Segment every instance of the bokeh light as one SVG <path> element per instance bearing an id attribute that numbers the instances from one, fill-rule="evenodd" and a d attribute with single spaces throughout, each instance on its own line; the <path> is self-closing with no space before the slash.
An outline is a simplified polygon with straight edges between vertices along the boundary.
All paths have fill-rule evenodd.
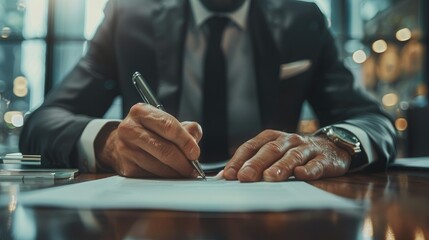
<path id="1" fill-rule="evenodd" d="M 367 57 L 366 53 L 362 50 L 358 50 L 354 52 L 352 57 L 354 62 L 358 63 L 359 64 L 360 64 L 366 61 Z"/>
<path id="2" fill-rule="evenodd" d="M 398 30 L 396 33 L 396 38 L 400 41 L 406 41 L 410 39 L 411 39 L 412 34 L 411 33 L 410 29 L 406 28 L 405 28 Z"/>
<path id="3" fill-rule="evenodd" d="M 13 87 L 13 92 L 16 96 L 21 97 L 25 97 L 28 93 L 28 82 L 26 78 L 22 76 L 21 76 L 14 78 Z"/>
<path id="4" fill-rule="evenodd" d="M 12 128 L 21 127 L 23 124 L 23 116 L 22 112 L 16 111 L 9 111 L 4 114 L 4 121 L 7 125 L 8 127 L 14 129 Z"/>
<path id="5" fill-rule="evenodd" d="M 406 119 L 404 118 L 397 118 L 395 122 L 395 126 L 398 131 L 405 131 L 407 129 L 408 125 L 408 123 Z"/>
<path id="6" fill-rule="evenodd" d="M 384 95 L 382 99 L 382 103 L 387 107 L 391 107 L 397 104 L 398 102 L 398 95 L 394 93 L 389 93 L 385 95 Z"/>
<path id="7" fill-rule="evenodd" d="M 8 38 L 10 36 L 11 32 L 11 28 L 7 27 L 3 27 L 1 30 L 1 38 Z"/>
<path id="8" fill-rule="evenodd" d="M 387 49 L 387 44 L 385 40 L 380 39 L 380 40 L 375 41 L 372 45 L 372 48 L 374 52 L 378 53 L 382 53 L 386 51 Z"/>
<path id="9" fill-rule="evenodd" d="M 11 123 L 13 126 L 18 128 L 23 126 L 24 122 L 24 119 L 22 113 L 20 114 L 14 114 L 11 119 Z"/>

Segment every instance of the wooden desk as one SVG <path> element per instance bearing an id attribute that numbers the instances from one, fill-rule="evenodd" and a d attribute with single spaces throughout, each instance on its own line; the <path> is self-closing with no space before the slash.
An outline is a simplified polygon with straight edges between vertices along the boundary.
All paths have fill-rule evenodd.
<path id="1" fill-rule="evenodd" d="M 168 211 L 138 210 L 108 210 L 37 208 L 22 207 L 16 204 L 17 193 L 33 189 L 48 187 L 43 185 L 6 182 L 0 182 L 0 193 L 8 195 L 10 200 L 8 207 L 2 207 L 0 211 L 0 239 L 125 239 L 271 239 L 420 239 L 429 239 L 429 171 L 409 171 L 390 170 L 386 173 L 352 174 L 342 177 L 309 182 L 317 187 L 344 197 L 362 200 L 368 202 L 368 208 L 361 212 L 350 212 L 326 210 L 320 211 L 300 211 L 273 213 L 203 213 Z M 77 182 L 95 179 L 107 176 L 83 174 L 72 182 Z M 58 181 L 55 185 L 67 184 L 70 182 Z"/>

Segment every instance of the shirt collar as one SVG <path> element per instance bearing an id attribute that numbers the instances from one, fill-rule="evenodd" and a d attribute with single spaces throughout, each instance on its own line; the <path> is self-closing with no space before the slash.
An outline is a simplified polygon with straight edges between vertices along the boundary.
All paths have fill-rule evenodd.
<path id="1" fill-rule="evenodd" d="M 233 12 L 227 13 L 218 13 L 210 11 L 204 7 L 204 5 L 199 1 L 201 0 L 190 0 L 191 7 L 192 11 L 197 27 L 199 27 L 209 18 L 215 15 L 223 16 L 227 17 L 233 21 L 236 25 L 243 29 L 245 29 L 247 25 L 247 21 L 246 21 L 249 11 L 250 1 L 248 0 L 245 1 L 240 8 Z"/>

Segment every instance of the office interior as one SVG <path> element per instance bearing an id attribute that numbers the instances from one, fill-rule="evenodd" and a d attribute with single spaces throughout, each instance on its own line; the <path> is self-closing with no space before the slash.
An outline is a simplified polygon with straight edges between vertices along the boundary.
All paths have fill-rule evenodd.
<path id="1" fill-rule="evenodd" d="M 77 210 L 21 208 L 13 201 L 5 208 L 0 205 L 0 239 L 104 239 L 183 239 L 289 239 L 383 239 L 429 239 L 428 177 L 427 169 L 408 172 L 371 173 L 316 181 L 309 184 L 343 197 L 369 202 L 370 210 L 363 215 L 350 215 L 339 211 L 276 213 L 218 213 L 214 214 L 165 211 L 95 211 L 88 209 Z M 429 157 L 429 107 L 428 22 L 429 4 L 427 0 L 305 0 L 317 4 L 325 15 L 338 47 L 341 59 L 357 79 L 357 84 L 379 101 L 380 105 L 391 117 L 398 135 L 397 149 L 399 158 Z M 103 17 L 103 10 L 107 0 L 0 0 L 0 156 L 10 153 L 19 152 L 18 145 L 20 132 L 25 123 L 25 117 L 40 105 L 49 91 L 57 86 L 87 50 L 87 46 Z M 320 127 L 309 105 L 304 105 L 298 132 L 304 134 L 311 134 Z M 16 185 L 0 181 L 0 193 L 14 196 L 20 192 L 52 186 L 52 183 L 24 184 Z M 121 99 L 118 97 L 104 118 L 121 119 Z M 77 182 L 97 179 L 102 177 L 84 175 Z"/>
<path id="2" fill-rule="evenodd" d="M 428 83 L 425 69 L 427 50 L 426 46 L 427 4 L 422 0 L 314 0 L 325 15 L 337 42 L 341 58 L 357 79 L 359 84 L 366 88 L 380 103 L 393 119 L 399 137 L 398 148 L 399 156 L 404 157 L 429 155 L 423 132 L 426 128 L 423 123 L 428 120 L 427 107 Z M 25 116 L 41 104 L 46 94 L 59 83 L 86 51 L 87 43 L 92 37 L 103 17 L 103 8 L 108 0 L 0 0 L 0 94 L 1 98 L 0 119 L 0 154 L 19 152 L 18 145 L 19 133 L 25 122 Z M 298 132 L 311 135 L 319 126 L 310 108 L 307 104 L 303 109 L 301 123 Z M 121 117 L 120 107 L 121 99 L 117 99 L 105 117 L 117 119 Z"/>

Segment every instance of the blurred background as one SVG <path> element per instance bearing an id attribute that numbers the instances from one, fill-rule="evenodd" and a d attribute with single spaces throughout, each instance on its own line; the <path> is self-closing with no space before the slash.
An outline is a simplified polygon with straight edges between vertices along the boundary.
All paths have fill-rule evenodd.
<path id="1" fill-rule="evenodd" d="M 332 32 L 336 38 L 341 58 L 359 81 L 381 104 L 395 122 L 395 126 L 399 135 L 398 149 L 400 157 L 429 155 L 429 144 L 424 137 L 428 135 L 429 115 L 427 105 L 427 63 L 424 59 L 427 55 L 428 4 L 426 0 L 314 0 L 326 16 Z M 103 10 L 107 0 L 0 0 L 0 155 L 18 151 L 19 134 L 24 122 L 25 115 L 39 106 L 43 101 L 45 94 L 59 83 L 86 51 L 87 41 L 91 39 L 103 17 Z M 310 107 L 306 105 L 303 110 L 299 132 L 309 134 L 319 127 Z M 121 118 L 120 105 L 121 98 L 117 100 L 105 117 L 114 118 Z"/>

